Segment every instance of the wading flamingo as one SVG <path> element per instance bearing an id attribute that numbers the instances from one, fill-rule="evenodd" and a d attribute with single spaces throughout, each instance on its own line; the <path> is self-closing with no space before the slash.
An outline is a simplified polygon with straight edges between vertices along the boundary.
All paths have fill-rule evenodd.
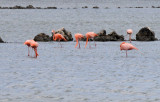
<path id="1" fill-rule="evenodd" d="M 86 39 L 87 37 L 86 42 L 85 49 L 86 47 L 89 39 L 90 39 L 94 40 L 94 36 L 95 37 L 99 35 L 93 32 L 90 32 L 86 33 Z M 96 44 L 95 42 L 95 46 L 96 48 Z M 91 46 L 90 47 L 91 49 Z"/>
<path id="2" fill-rule="evenodd" d="M 133 50 L 134 49 L 139 50 L 131 44 L 130 43 L 122 42 L 120 45 L 120 50 L 126 50 L 126 58 L 127 56 L 127 50 Z"/>
<path id="3" fill-rule="evenodd" d="M 129 40 L 131 44 L 131 35 L 133 32 L 133 30 L 131 29 L 127 29 L 127 33 L 129 36 Z"/>
<path id="4" fill-rule="evenodd" d="M 28 57 L 29 55 L 29 49 L 30 45 L 33 40 L 27 40 L 23 43 L 28 46 Z"/>
<path id="5" fill-rule="evenodd" d="M 54 30 L 52 30 L 53 38 L 54 41 L 57 41 L 58 40 L 61 46 L 62 49 L 62 46 L 60 42 L 60 40 L 62 40 L 67 41 L 63 35 L 59 34 L 58 32 L 56 35 Z"/>
<path id="6" fill-rule="evenodd" d="M 30 45 L 34 50 L 35 52 L 35 57 L 36 59 L 38 55 L 39 56 L 37 52 L 38 43 L 33 40 Z"/>
<path id="7" fill-rule="evenodd" d="M 80 44 L 79 39 L 80 41 L 83 37 L 84 39 L 84 36 L 82 34 L 78 33 L 76 34 L 75 35 L 76 42 L 75 49 L 77 46 L 79 42 L 79 47 L 80 49 Z"/>

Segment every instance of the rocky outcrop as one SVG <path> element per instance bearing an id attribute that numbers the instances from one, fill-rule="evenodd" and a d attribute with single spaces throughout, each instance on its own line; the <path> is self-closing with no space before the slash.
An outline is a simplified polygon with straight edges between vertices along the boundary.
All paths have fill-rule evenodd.
<path id="1" fill-rule="evenodd" d="M 50 36 L 45 34 L 46 33 L 41 33 L 37 35 L 34 37 L 35 42 L 36 41 L 45 41 L 43 42 L 51 41 L 51 37 Z"/>
<path id="2" fill-rule="evenodd" d="M 4 42 L 0 36 L 0 43 L 4 43 Z"/>
<path id="3" fill-rule="evenodd" d="M 29 5 L 25 7 L 27 8 L 25 9 L 35 9 L 35 7 L 31 5 Z"/>
<path id="4" fill-rule="evenodd" d="M 155 38 L 155 34 L 150 28 L 146 27 L 143 28 L 142 27 L 136 35 L 136 40 L 139 41 L 154 41 L 159 39 Z"/>
<path id="5" fill-rule="evenodd" d="M 57 9 L 57 7 L 46 7 L 48 8 L 44 8 L 47 9 Z"/>
<path id="6" fill-rule="evenodd" d="M 98 34 L 100 36 L 95 37 L 94 40 L 97 41 L 124 41 L 124 36 L 123 35 L 119 35 L 114 31 L 107 35 L 106 36 L 106 31 L 105 30 L 101 30 Z"/>
<path id="7" fill-rule="evenodd" d="M 94 6 L 93 8 L 98 9 L 99 7 L 98 6 Z"/>
<path id="8" fill-rule="evenodd" d="M 56 32 L 55 30 L 55 34 L 58 33 L 63 35 L 67 41 L 73 41 L 73 38 L 71 32 L 67 31 L 64 27 L 60 29 L 59 28 Z M 52 37 L 53 39 L 53 34 Z"/>

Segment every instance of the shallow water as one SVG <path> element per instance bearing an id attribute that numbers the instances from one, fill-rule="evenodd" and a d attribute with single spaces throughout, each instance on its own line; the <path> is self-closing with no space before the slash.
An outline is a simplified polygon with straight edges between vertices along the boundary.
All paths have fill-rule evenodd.
<path id="1" fill-rule="evenodd" d="M 30 101 L 35 102 L 45 102 L 43 101 L 52 102 L 56 101 L 61 102 L 82 102 L 80 101 L 89 102 L 104 102 L 108 101 L 121 102 L 133 102 L 138 101 L 143 102 L 150 101 L 155 102 L 159 102 L 160 100 L 159 96 L 160 92 L 159 90 L 160 86 L 160 77 L 159 75 L 160 71 L 159 67 L 160 65 L 159 60 L 160 62 L 159 52 L 160 48 L 159 41 L 154 42 L 132 42 L 140 51 L 133 50 L 128 52 L 128 58 L 125 57 L 125 51 L 120 51 L 119 46 L 121 42 L 97 42 L 97 46 L 95 49 L 91 42 L 92 49 L 84 48 L 85 42 L 81 42 L 81 49 L 74 49 L 75 42 L 70 42 L 62 43 L 63 48 L 59 48 L 58 43 L 54 42 L 40 43 L 38 49 L 39 55 L 37 59 L 27 56 L 27 47 L 20 43 L 12 43 L 0 44 L 1 49 L 0 60 L 0 83 L 0 102 L 26 102 Z M 34 54 L 32 51 L 32 56 Z"/>
<path id="2" fill-rule="evenodd" d="M 27 46 L 23 45 L 23 42 L 28 39 L 33 39 L 35 35 L 42 32 L 51 35 L 51 30 L 63 27 L 72 32 L 73 35 L 78 32 L 84 34 L 90 31 L 98 32 L 102 29 L 105 29 L 109 33 L 114 30 L 119 34 L 126 35 L 126 29 L 132 28 L 134 32 L 132 36 L 134 39 L 136 34 L 142 27 L 149 26 L 155 33 L 157 38 L 160 39 L 160 20 L 159 22 L 160 14 L 160 9 L 144 8 L 139 9 L 135 8 L 130 9 L 125 7 L 134 6 L 132 7 L 141 6 L 145 7 L 159 6 L 159 0 L 122 0 L 124 1 L 116 0 L 112 0 L 108 1 L 104 0 L 100 2 L 87 0 L 88 1 L 83 0 L 79 1 L 67 0 L 64 4 L 63 0 L 46 0 L 46 2 L 42 1 L 28 0 L 15 0 L 11 2 L 8 0 L 0 0 L 0 6 L 9 6 L 20 5 L 25 6 L 31 4 L 35 6 L 47 7 L 48 6 L 54 6 L 54 3 L 58 8 L 62 8 L 64 9 L 48 10 L 4 10 L 0 9 L 0 35 L 4 41 L 8 42 L 10 43 L 0 43 L 0 102 L 113 102 L 159 102 L 160 100 L 159 96 L 160 92 L 160 68 L 159 70 L 160 62 L 160 41 L 148 42 L 140 42 L 136 41 L 132 42 L 140 51 L 133 50 L 128 52 L 128 58 L 125 57 L 125 52 L 120 50 L 119 46 L 121 42 L 96 42 L 97 46 L 96 49 L 91 41 L 92 49 L 84 48 L 86 42 L 81 42 L 81 49 L 74 48 L 76 42 L 62 42 L 63 48 L 59 48 L 58 42 L 39 42 L 38 51 L 39 55 L 37 59 L 27 56 Z M 94 5 L 100 6 L 100 9 L 91 9 Z M 89 6 L 89 9 L 81 9 L 82 6 Z M 32 50 L 30 55 L 34 56 L 34 52 Z M 77 7 L 77 9 L 67 9 L 68 7 L 72 8 Z M 109 7 L 109 9 L 104 9 L 105 7 Z M 119 6 L 123 8 L 115 8 Z"/>

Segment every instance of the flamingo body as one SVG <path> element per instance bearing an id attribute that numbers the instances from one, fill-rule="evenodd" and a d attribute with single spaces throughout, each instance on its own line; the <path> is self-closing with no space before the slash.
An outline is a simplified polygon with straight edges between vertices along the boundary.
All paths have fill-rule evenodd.
<path id="1" fill-rule="evenodd" d="M 86 33 L 86 39 L 87 37 L 86 42 L 85 49 L 87 45 L 89 39 L 93 39 L 94 37 L 99 36 L 95 33 L 93 32 L 90 32 Z M 96 47 L 96 44 L 95 45 Z"/>
<path id="2" fill-rule="evenodd" d="M 76 34 L 75 35 L 76 42 L 75 49 L 77 46 L 79 42 L 79 49 L 80 47 L 79 39 L 80 41 L 83 37 L 84 39 L 84 36 L 82 34 L 78 33 Z"/>
<path id="3" fill-rule="evenodd" d="M 120 45 L 120 50 L 126 50 L 126 58 L 127 56 L 127 50 L 134 50 L 132 49 L 138 50 L 138 48 L 137 48 L 131 44 L 130 43 L 122 42 Z"/>

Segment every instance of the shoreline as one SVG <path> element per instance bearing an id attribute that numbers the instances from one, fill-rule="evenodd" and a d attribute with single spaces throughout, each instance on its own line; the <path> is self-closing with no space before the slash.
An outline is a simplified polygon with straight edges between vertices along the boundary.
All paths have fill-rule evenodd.
<path id="1" fill-rule="evenodd" d="M 16 5 L 12 7 L 1 7 L 0 5 L 0 9 L 80 9 L 76 7 L 70 8 L 71 7 L 65 8 L 60 8 L 55 6 L 43 7 L 34 7 L 33 5 L 29 5 L 25 7 L 24 6 Z M 160 8 L 160 6 L 153 6 L 149 7 L 137 6 L 133 7 L 129 6 L 131 7 L 115 7 L 119 9 L 122 8 Z M 98 9 L 102 7 L 96 6 L 91 7 L 94 9 Z M 87 6 L 84 6 L 80 8 L 85 9 L 90 8 Z M 109 7 L 105 7 L 104 9 L 111 9 Z"/>

